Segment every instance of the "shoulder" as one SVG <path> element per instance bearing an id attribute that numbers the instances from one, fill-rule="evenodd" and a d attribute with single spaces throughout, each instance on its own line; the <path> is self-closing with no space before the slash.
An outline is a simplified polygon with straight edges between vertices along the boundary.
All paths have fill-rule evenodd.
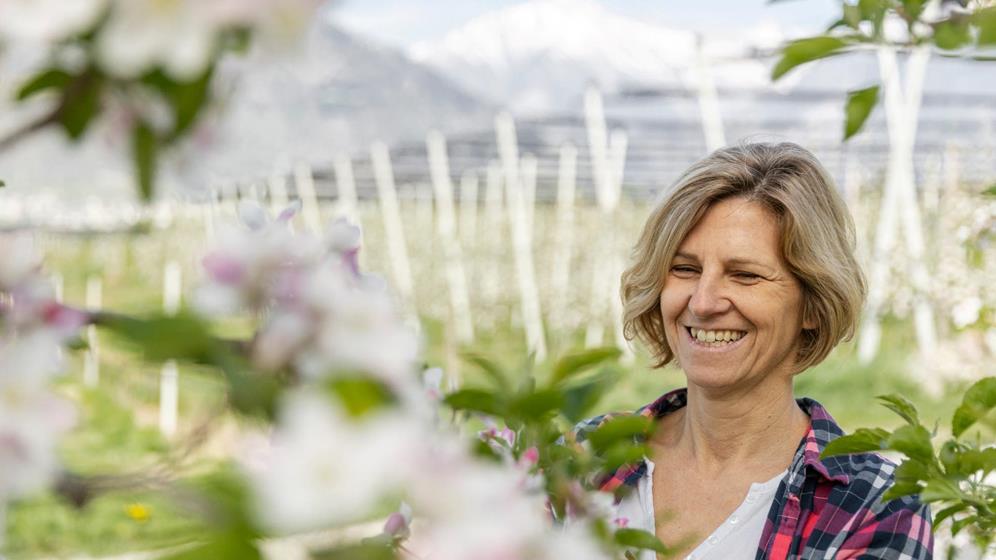
<path id="1" fill-rule="evenodd" d="M 587 440 L 589 435 L 606 422 L 614 418 L 631 415 L 635 413 L 626 413 L 612 412 L 592 417 L 577 423 L 568 433 L 568 438 L 578 443 L 582 443 Z"/>
<path id="2" fill-rule="evenodd" d="M 577 423 L 568 434 L 578 442 L 586 441 L 589 434 L 608 421 L 614 419 L 627 416 L 641 416 L 659 419 L 685 406 L 687 399 L 687 389 L 681 388 L 666 392 L 654 401 L 630 412 L 615 412 L 599 415 Z"/>

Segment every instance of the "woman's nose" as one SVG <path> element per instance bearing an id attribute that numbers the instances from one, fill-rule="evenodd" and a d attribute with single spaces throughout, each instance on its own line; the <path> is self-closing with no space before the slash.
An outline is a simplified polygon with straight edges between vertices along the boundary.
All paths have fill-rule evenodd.
<path id="1" fill-rule="evenodd" d="M 718 279 L 712 279 L 704 275 L 701 275 L 688 302 L 688 308 L 692 315 L 698 318 L 704 318 L 723 313 L 728 310 L 730 306 L 730 302 L 722 291 L 721 281 Z"/>

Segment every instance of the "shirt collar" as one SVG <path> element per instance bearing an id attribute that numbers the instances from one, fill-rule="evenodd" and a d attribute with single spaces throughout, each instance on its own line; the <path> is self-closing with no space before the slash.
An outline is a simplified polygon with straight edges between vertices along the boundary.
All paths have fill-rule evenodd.
<path id="1" fill-rule="evenodd" d="M 849 468 L 850 463 L 845 456 L 820 459 L 820 454 L 828 443 L 844 433 L 826 409 L 815 400 L 808 398 L 801 398 L 796 400 L 802 410 L 808 414 L 811 420 L 809 430 L 803 438 L 790 467 L 793 472 L 801 467 L 813 472 L 827 480 L 846 484 L 850 483 Z M 635 413 L 645 417 L 660 418 L 687 405 L 687 388 L 681 388 L 666 393 L 653 402 L 638 409 Z M 635 486 L 646 471 L 646 464 L 644 460 L 639 464 L 622 466 L 611 475 L 603 479 L 601 490 L 614 490 L 621 485 Z"/>

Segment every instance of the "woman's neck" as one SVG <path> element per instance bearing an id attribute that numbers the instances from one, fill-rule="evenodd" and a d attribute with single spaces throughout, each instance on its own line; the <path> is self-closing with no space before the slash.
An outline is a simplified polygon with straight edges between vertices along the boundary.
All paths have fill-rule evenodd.
<path id="1" fill-rule="evenodd" d="M 754 472 L 769 471 L 778 472 L 790 462 L 800 440 L 809 429 L 809 417 L 798 406 L 793 396 L 791 382 L 773 387 L 757 387 L 746 394 L 719 393 L 689 386 L 687 405 L 661 426 L 659 442 L 664 445 L 669 453 L 677 453 L 704 474 L 719 475 L 732 469 L 742 472 L 747 468 Z"/>

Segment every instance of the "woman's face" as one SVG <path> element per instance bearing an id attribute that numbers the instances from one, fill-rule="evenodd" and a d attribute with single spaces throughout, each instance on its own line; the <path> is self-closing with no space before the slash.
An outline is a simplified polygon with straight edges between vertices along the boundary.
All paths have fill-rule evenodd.
<path id="1" fill-rule="evenodd" d="M 715 389 L 749 388 L 775 375 L 786 379 L 791 377 L 802 327 L 802 290 L 799 282 L 789 271 L 781 253 L 777 218 L 763 206 L 742 198 L 731 198 L 712 204 L 682 242 L 668 270 L 660 302 L 667 341 L 691 385 Z"/>

